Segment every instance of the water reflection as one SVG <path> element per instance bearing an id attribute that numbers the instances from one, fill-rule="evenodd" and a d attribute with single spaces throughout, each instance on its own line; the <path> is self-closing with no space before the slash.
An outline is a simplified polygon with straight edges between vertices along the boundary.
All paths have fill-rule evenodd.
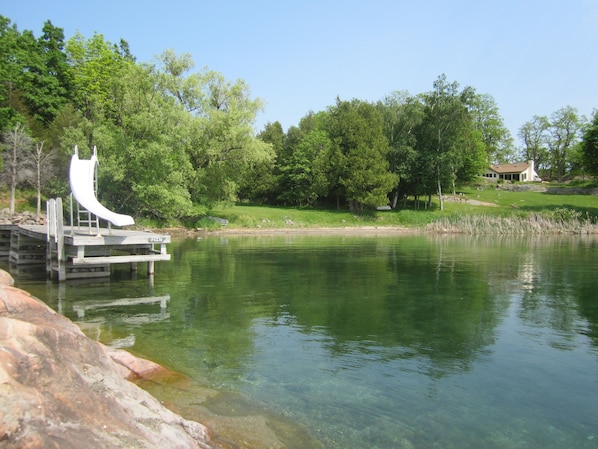
<path id="1" fill-rule="evenodd" d="M 172 244 L 172 262 L 157 265 L 154 284 L 123 278 L 108 285 L 69 286 L 55 301 L 54 285 L 44 284 L 48 301 L 88 325 L 96 319 L 103 338 L 119 344 L 132 344 L 133 351 L 183 372 L 199 384 L 230 392 L 222 406 L 234 408 L 234 393 L 259 402 L 272 413 L 302 424 L 328 448 L 428 448 L 595 447 L 596 405 L 598 361 L 597 247 L 595 237 L 553 238 L 433 236 L 310 237 L 289 235 L 179 241 Z M 119 305 L 118 298 L 159 298 L 170 296 L 164 308 L 155 302 Z M 217 409 L 218 396 L 213 397 L 212 406 Z"/>

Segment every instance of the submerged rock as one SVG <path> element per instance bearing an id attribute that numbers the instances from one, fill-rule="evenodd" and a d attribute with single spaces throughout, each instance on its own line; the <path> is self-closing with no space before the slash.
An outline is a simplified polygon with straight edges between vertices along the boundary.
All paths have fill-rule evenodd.
<path id="1" fill-rule="evenodd" d="M 137 358 L 123 351 L 112 351 L 103 345 L 86 337 L 75 324 L 26 292 L 12 286 L 12 278 L 0 270 L 0 447 L 9 449 L 16 448 L 100 448 L 104 449 L 117 448 L 211 448 L 209 435 L 206 427 L 199 423 L 185 419 L 166 408 L 148 393 L 126 379 L 145 375 L 161 368 L 157 364 Z"/>

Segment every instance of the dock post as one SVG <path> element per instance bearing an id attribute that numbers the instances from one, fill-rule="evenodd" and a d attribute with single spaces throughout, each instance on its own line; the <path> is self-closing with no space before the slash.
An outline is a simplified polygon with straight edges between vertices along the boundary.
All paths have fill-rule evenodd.
<path id="1" fill-rule="evenodd" d="M 55 270 L 59 281 L 66 281 L 66 265 L 64 243 L 64 225 L 62 199 L 59 196 L 58 198 L 47 201 L 47 237 L 46 270 L 50 277 L 53 277 Z"/>
<path id="2" fill-rule="evenodd" d="M 58 238 L 57 247 L 58 269 L 58 275 L 59 281 L 66 281 L 66 260 L 64 244 L 64 226 L 63 209 L 62 200 L 59 196 L 56 200 L 56 205 L 57 211 L 56 215 L 57 223 L 57 234 Z"/>

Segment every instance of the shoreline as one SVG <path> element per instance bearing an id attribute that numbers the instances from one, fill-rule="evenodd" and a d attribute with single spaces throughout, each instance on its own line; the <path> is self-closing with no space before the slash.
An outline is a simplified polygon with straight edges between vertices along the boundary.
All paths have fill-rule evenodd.
<path id="1" fill-rule="evenodd" d="M 227 393 L 197 384 L 183 374 L 122 349 L 111 348 L 87 336 L 77 324 L 26 291 L 14 286 L 14 277 L 4 269 L 0 269 L 0 447 L 8 449 L 59 447 L 63 449 L 76 449 L 83 447 L 90 449 L 160 449 L 167 447 L 182 449 L 259 449 L 266 447 L 288 447 L 288 438 L 299 438 L 315 449 L 324 448 L 306 429 L 282 417 L 251 406 L 248 415 L 214 413 L 204 404 L 221 395 L 228 401 Z M 186 398 L 181 403 L 173 402 L 173 396 Z"/>
<path id="2" fill-rule="evenodd" d="M 180 227 L 154 228 L 154 232 L 159 232 L 167 234 L 173 237 L 184 237 L 188 238 L 199 237 L 224 236 L 265 236 L 288 235 L 374 235 L 378 234 L 385 235 L 414 235 L 428 232 L 422 229 L 398 226 L 377 226 L 333 227 L 305 227 L 257 228 L 225 227 L 213 230 L 203 229 L 192 229 Z"/>

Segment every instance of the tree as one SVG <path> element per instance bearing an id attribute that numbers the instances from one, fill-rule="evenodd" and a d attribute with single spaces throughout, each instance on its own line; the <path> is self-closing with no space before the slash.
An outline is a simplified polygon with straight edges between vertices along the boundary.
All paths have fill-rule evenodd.
<path id="1" fill-rule="evenodd" d="M 441 211 L 444 209 L 443 189 L 450 188 L 454 190 L 457 183 L 466 182 L 479 173 L 485 162 L 486 155 L 480 142 L 482 136 L 480 132 L 475 132 L 475 124 L 464 100 L 464 96 L 458 92 L 458 82 L 448 83 L 445 75 L 441 75 L 434 83 L 434 90 L 421 96 L 424 106 L 425 117 L 421 124 L 418 138 L 419 154 L 423 159 L 421 165 L 424 172 L 423 186 L 425 194 L 431 195 L 431 188 L 434 183 L 439 198 Z"/>
<path id="2" fill-rule="evenodd" d="M 228 202 L 236 200 L 239 187 L 242 183 L 245 172 L 252 164 L 273 159 L 272 147 L 255 137 L 253 127 L 256 115 L 262 108 L 262 100 L 251 98 L 248 86 L 241 79 L 233 83 L 228 81 L 218 72 L 205 70 L 181 80 L 172 80 L 176 73 L 167 74 L 171 81 L 182 82 L 186 92 L 182 103 L 194 111 L 189 123 L 189 132 L 186 137 L 190 144 L 186 146 L 195 176 L 191 188 L 192 198 L 197 202 L 203 204 L 213 204 L 217 202 Z"/>
<path id="3" fill-rule="evenodd" d="M 550 123 L 547 117 L 543 116 L 534 116 L 532 120 L 525 123 L 519 130 L 519 136 L 525 145 L 522 151 L 523 158 L 527 161 L 534 160 L 534 165 L 539 172 L 542 169 L 548 170 L 548 151 L 546 147 L 548 136 L 548 130 Z"/>
<path id="4" fill-rule="evenodd" d="M 242 198 L 260 202 L 273 200 L 277 193 L 278 177 L 276 171 L 276 161 L 280 156 L 283 150 L 285 142 L 285 135 L 280 123 L 277 121 L 273 123 L 267 123 L 262 131 L 257 136 L 258 139 L 271 146 L 271 150 L 273 157 L 269 159 L 250 162 L 242 179 L 239 186 L 239 193 Z"/>
<path id="5" fill-rule="evenodd" d="M 0 132 L 10 129 L 17 122 L 23 122 L 26 120 L 27 112 L 20 85 L 22 76 L 24 70 L 23 57 L 23 53 L 20 42 L 21 36 L 15 24 L 11 26 L 11 21 L 0 15 Z"/>
<path id="6" fill-rule="evenodd" d="M 32 154 L 33 163 L 35 168 L 36 202 L 36 212 L 38 216 L 41 215 L 41 195 L 43 183 L 48 173 L 48 165 L 53 155 L 52 151 L 44 150 L 44 140 L 35 143 L 34 151 Z"/>
<path id="7" fill-rule="evenodd" d="M 582 119 L 579 117 L 576 109 L 570 106 L 566 106 L 552 114 L 548 131 L 548 148 L 553 170 L 556 169 L 556 178 L 558 182 L 562 182 L 567 172 L 571 166 L 572 153 L 580 138 L 580 133 L 582 129 Z"/>
<path id="8" fill-rule="evenodd" d="M 92 122 L 82 121 L 81 126 L 89 128 L 91 141 L 97 146 L 100 163 L 100 195 L 103 201 L 121 210 L 133 212 L 140 215 L 162 219 L 186 217 L 193 209 L 189 187 L 192 177 L 192 168 L 187 154 L 190 129 L 190 116 L 168 93 L 163 82 L 163 74 L 153 66 L 129 63 L 122 67 L 118 77 L 109 81 L 108 97 L 112 99 L 112 120 L 97 118 Z"/>
<path id="9" fill-rule="evenodd" d="M 388 195 L 396 185 L 398 177 L 390 172 L 387 158 L 389 149 L 388 142 L 384 133 L 383 120 L 381 113 L 373 104 L 357 100 L 345 101 L 338 99 L 336 105 L 330 109 L 327 130 L 331 143 L 330 153 L 336 160 L 329 157 L 329 161 L 336 166 L 338 179 L 336 181 L 337 196 L 343 195 L 351 209 L 359 211 L 366 207 L 373 207 L 388 204 Z"/>
<path id="10" fill-rule="evenodd" d="M 474 88 L 467 86 L 461 93 L 462 99 L 472 117 L 476 131 L 481 134 L 481 139 L 485 148 L 487 164 L 498 163 L 505 163 L 512 159 L 514 153 L 513 148 L 513 140 L 509 130 L 505 127 L 503 119 L 499 113 L 499 109 L 493 97 L 488 94 L 477 94 Z"/>
<path id="11" fill-rule="evenodd" d="M 22 125 L 17 123 L 12 130 L 3 132 L 3 149 L 4 171 L 10 190 L 10 199 L 9 212 L 15 214 L 15 191 L 25 167 L 28 161 L 27 157 L 32 145 L 32 141 L 27 132 L 26 128 Z"/>
<path id="12" fill-rule="evenodd" d="M 414 97 L 410 96 L 407 92 L 394 92 L 377 105 L 384 118 L 384 129 L 389 145 L 388 161 L 391 172 L 397 175 L 399 179 L 392 201 L 392 207 L 395 208 L 399 195 L 406 195 L 413 192 L 413 182 L 417 174 L 415 163 L 417 159 L 417 138 L 416 131 L 423 120 L 424 114 L 423 104 Z"/>
<path id="13" fill-rule="evenodd" d="M 114 104 L 111 96 L 112 82 L 118 79 L 125 67 L 133 62 L 119 52 L 117 47 L 105 40 L 103 35 L 96 33 L 91 39 L 86 39 L 79 33 L 77 33 L 67 41 L 65 48 L 69 63 L 72 68 L 72 98 L 75 105 L 82 113 L 84 117 L 90 120 L 95 120 L 101 117 L 111 118 L 114 114 Z"/>
<path id="14" fill-rule="evenodd" d="M 20 43 L 24 56 L 24 63 L 23 77 L 21 85 L 24 93 L 24 98 L 30 114 L 35 121 L 32 125 L 36 128 L 46 128 L 56 116 L 58 112 L 69 100 L 71 89 L 71 68 L 68 64 L 66 54 L 64 50 L 64 35 L 63 30 L 52 25 L 51 21 L 46 21 L 43 27 L 43 35 L 36 40 L 32 32 L 26 31 L 21 35 Z"/>
<path id="15" fill-rule="evenodd" d="M 281 184 L 283 188 L 281 193 L 278 197 L 281 201 L 301 206 L 314 205 L 320 197 L 325 196 L 328 192 L 324 164 L 325 156 L 330 146 L 330 140 L 324 130 L 313 129 L 301 139 L 284 165 L 280 167 L 281 173 Z"/>
<path id="16" fill-rule="evenodd" d="M 584 130 L 582 142 L 582 149 L 584 168 L 590 174 L 594 176 L 598 176 L 598 111 L 595 111 L 594 113 L 592 122 Z"/>

